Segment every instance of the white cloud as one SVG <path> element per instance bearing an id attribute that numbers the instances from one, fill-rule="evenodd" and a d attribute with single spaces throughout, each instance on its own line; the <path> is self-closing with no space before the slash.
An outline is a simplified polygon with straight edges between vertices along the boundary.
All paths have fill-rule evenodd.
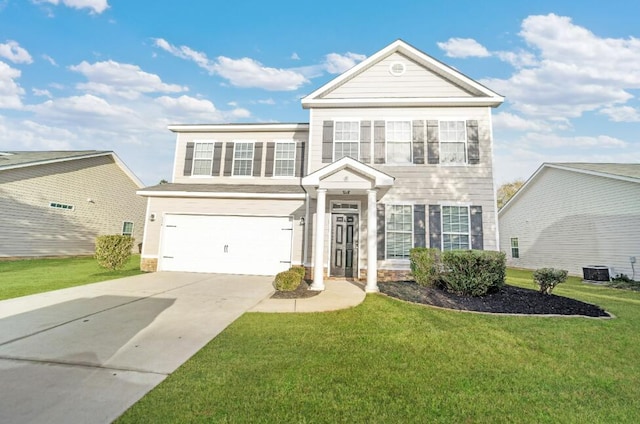
<path id="1" fill-rule="evenodd" d="M 20 46 L 18 42 L 9 39 L 6 43 L 0 43 L 0 56 L 9 60 L 14 63 L 25 63 L 29 64 L 33 62 L 32 58 L 28 51 Z"/>
<path id="2" fill-rule="evenodd" d="M 294 51 L 290 57 L 290 59 L 295 60 L 300 60 L 300 59 L 299 55 L 295 52 Z"/>
<path id="3" fill-rule="evenodd" d="M 640 110 L 629 106 L 621 106 L 619 107 L 608 107 L 602 108 L 599 112 L 603 114 L 608 116 L 611 121 L 616 122 L 640 122 Z"/>
<path id="4" fill-rule="evenodd" d="M 48 62 L 53 66 L 58 66 L 58 65 L 54 59 L 51 56 L 44 54 L 43 53 L 42 58 Z"/>
<path id="5" fill-rule="evenodd" d="M 570 148 L 586 149 L 597 148 L 624 148 L 628 146 L 627 142 L 616 138 L 605 135 L 591 136 L 563 136 L 556 134 L 529 132 L 518 140 L 518 144 L 523 146 L 540 147 L 553 149 Z"/>
<path id="6" fill-rule="evenodd" d="M 259 104 L 270 105 L 275 105 L 275 103 L 274 99 L 270 98 L 266 99 L 258 100 L 255 102 Z"/>
<path id="7" fill-rule="evenodd" d="M 440 49 L 444 50 L 446 56 L 455 58 L 478 57 L 487 57 L 492 54 L 483 46 L 474 39 L 466 38 L 451 38 L 445 42 L 438 42 L 437 44 Z"/>
<path id="8" fill-rule="evenodd" d="M 52 96 L 49 90 L 43 89 L 32 88 L 32 93 L 36 96 L 41 96 L 45 97 L 52 98 Z"/>
<path id="9" fill-rule="evenodd" d="M 0 60 L 0 109 L 4 108 L 7 109 L 20 109 L 22 106 L 21 96 L 24 94 L 24 90 L 20 86 L 15 80 L 21 76 L 21 72 L 18 70 L 13 68 Z"/>
<path id="10" fill-rule="evenodd" d="M 109 7 L 108 0 L 32 0 L 36 3 L 47 3 L 51 4 L 56 5 L 62 4 L 68 7 L 78 9 L 90 9 L 92 14 L 99 14 L 105 11 Z"/>
<path id="11" fill-rule="evenodd" d="M 87 124 L 89 119 L 94 121 L 106 120 L 110 122 L 117 122 L 128 117 L 135 117 L 136 113 L 133 109 L 123 106 L 109 103 L 104 99 L 90 94 L 86 94 L 81 96 L 77 96 L 48 100 L 43 103 L 26 107 L 26 109 L 33 111 L 39 116 L 43 118 L 58 122 L 62 121 L 69 122 L 73 122 L 73 125 L 77 125 L 77 121 L 84 120 Z"/>
<path id="12" fill-rule="evenodd" d="M 325 55 L 325 67 L 326 71 L 332 74 L 339 74 L 344 72 L 350 69 L 358 63 L 365 59 L 367 57 L 365 55 L 354 53 L 348 52 L 344 54 L 332 53 Z"/>
<path id="13" fill-rule="evenodd" d="M 227 111 L 218 110 L 212 102 L 208 100 L 195 98 L 190 96 L 183 95 L 179 97 L 161 96 L 153 101 L 162 108 L 162 114 L 170 117 L 173 122 L 221 122 L 236 118 L 246 118 L 251 116 L 250 112 L 233 104 L 234 109 Z"/>
<path id="14" fill-rule="evenodd" d="M 517 115 L 507 112 L 501 112 L 494 115 L 492 120 L 494 129 L 508 129 L 522 131 L 550 131 L 552 127 L 543 121 L 538 121 L 529 119 L 525 119 Z"/>
<path id="15" fill-rule="evenodd" d="M 77 65 L 69 67 L 71 70 L 78 72 L 85 76 L 90 82 L 78 84 L 77 88 L 91 92 L 106 95 L 115 95 L 130 99 L 135 99 L 142 93 L 152 93 L 156 92 L 169 93 L 173 93 L 187 91 L 189 88 L 177 85 L 163 83 L 159 76 L 142 71 L 139 66 L 128 64 L 123 64 L 110 60 L 91 64 L 85 61 Z"/>

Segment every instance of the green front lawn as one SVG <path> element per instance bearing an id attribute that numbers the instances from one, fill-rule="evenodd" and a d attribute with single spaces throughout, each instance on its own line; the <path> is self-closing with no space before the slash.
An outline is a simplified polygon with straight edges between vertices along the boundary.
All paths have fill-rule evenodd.
<path id="1" fill-rule="evenodd" d="M 369 295 L 363 304 L 350 310 L 311 314 L 245 314 L 121 417 L 118 423 L 161 422 L 245 423 L 425 422 L 462 423 L 640 423 L 640 293 L 582 284 L 577 278 L 571 278 L 557 288 L 556 293 L 596 303 L 616 315 L 618 319 L 556 318 L 492 316 L 442 310 L 409 304 L 381 295 Z M 532 288 L 531 273 L 524 271 L 509 270 L 508 283 Z"/>
<path id="2" fill-rule="evenodd" d="M 91 257 L 82 257 L 51 259 L 34 259 L 10 261 L 0 261 L 0 300 L 86 284 L 140 274 L 140 255 L 133 255 L 123 270 L 117 271 L 109 271 L 98 266 L 96 260 Z"/>

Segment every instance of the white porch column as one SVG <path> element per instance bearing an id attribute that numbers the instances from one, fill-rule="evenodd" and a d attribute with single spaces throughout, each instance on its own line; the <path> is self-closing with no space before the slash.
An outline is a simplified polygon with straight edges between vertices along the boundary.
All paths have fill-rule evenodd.
<path id="1" fill-rule="evenodd" d="M 377 189 L 372 189 L 367 191 L 368 202 L 367 225 L 367 278 L 365 290 L 367 292 L 378 292 L 379 290 L 377 283 L 377 202 Z"/>
<path id="2" fill-rule="evenodd" d="M 321 291 L 325 289 L 323 278 L 324 262 L 323 258 L 325 230 L 326 189 L 317 189 L 316 217 L 315 222 L 315 234 L 313 256 L 314 276 L 312 285 L 310 287 L 311 290 Z"/>

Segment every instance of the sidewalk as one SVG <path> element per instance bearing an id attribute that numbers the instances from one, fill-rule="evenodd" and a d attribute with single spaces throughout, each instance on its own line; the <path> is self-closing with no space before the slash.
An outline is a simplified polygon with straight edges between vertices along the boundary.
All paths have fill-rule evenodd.
<path id="1" fill-rule="evenodd" d="M 295 312 L 320 312 L 344 309 L 356 306 L 362 302 L 366 295 L 363 287 L 357 283 L 341 280 L 330 280 L 325 282 L 325 290 L 313 297 L 304 299 L 275 299 L 267 298 L 248 311 L 253 312 L 286 313 Z"/>

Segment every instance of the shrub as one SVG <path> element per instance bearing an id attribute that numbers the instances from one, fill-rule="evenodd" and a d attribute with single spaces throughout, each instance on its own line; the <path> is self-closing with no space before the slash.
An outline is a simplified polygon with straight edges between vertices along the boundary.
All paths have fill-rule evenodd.
<path id="1" fill-rule="evenodd" d="M 568 271 L 559 269 L 551 268 L 541 268 L 534 271 L 533 276 L 534 283 L 538 285 L 540 293 L 545 294 L 551 294 L 552 290 L 559 284 L 565 281 L 568 275 Z"/>
<path id="2" fill-rule="evenodd" d="M 442 265 L 440 256 L 440 252 L 438 249 L 419 247 L 410 249 L 410 261 L 411 271 L 416 283 L 422 286 L 436 286 L 440 284 Z"/>
<path id="3" fill-rule="evenodd" d="M 491 251 L 469 250 L 453 250 L 442 253 L 441 258 L 443 266 L 445 271 L 442 275 L 442 281 L 446 289 L 451 292 L 462 295 L 481 296 L 486 294 L 490 291 L 496 291 L 504 285 L 506 270 L 506 257 L 504 253 Z"/>
<path id="4" fill-rule="evenodd" d="M 302 279 L 297 271 L 293 270 L 290 270 L 281 272 L 276 275 L 274 284 L 277 291 L 294 291 L 301 283 Z"/>
<path id="5" fill-rule="evenodd" d="M 293 271 L 297 273 L 300 277 L 301 280 L 303 280 L 305 276 L 306 272 L 304 266 L 292 266 L 289 270 L 289 271 Z"/>
<path id="6" fill-rule="evenodd" d="M 104 268 L 111 270 L 115 270 L 122 269 L 129 259 L 131 255 L 131 251 L 133 246 L 134 240 L 130 235 L 104 235 L 96 238 L 95 249 L 95 257 L 99 265 Z"/>

